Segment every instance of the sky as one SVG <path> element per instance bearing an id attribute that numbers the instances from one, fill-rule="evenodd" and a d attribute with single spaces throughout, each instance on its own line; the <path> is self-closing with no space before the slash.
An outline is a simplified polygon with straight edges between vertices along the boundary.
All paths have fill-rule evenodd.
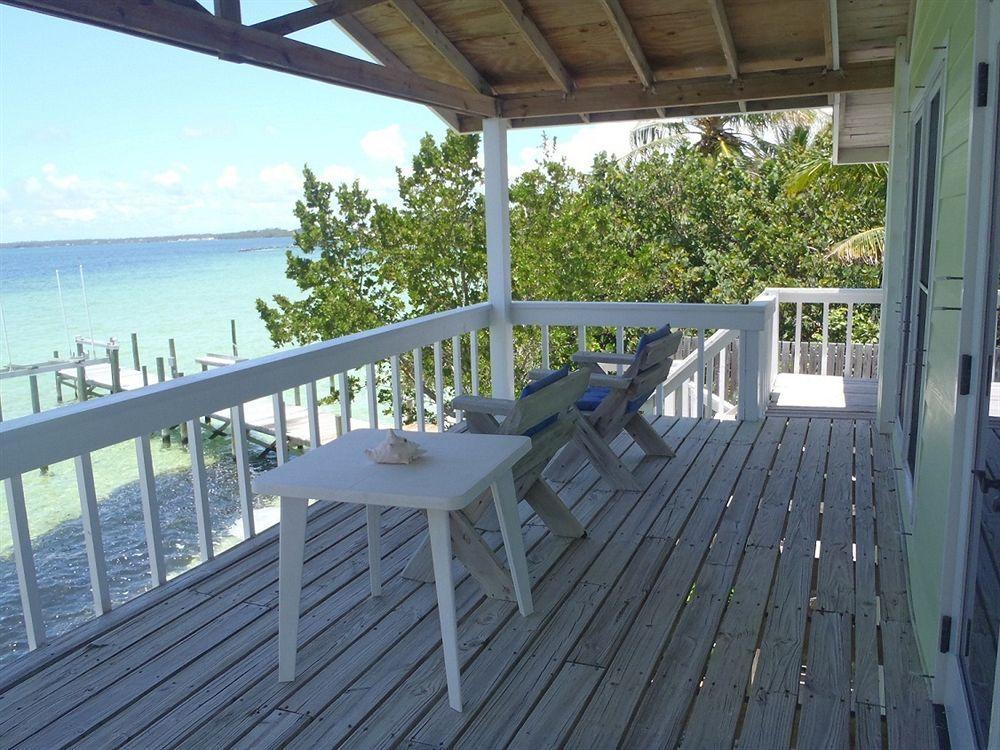
<path id="1" fill-rule="evenodd" d="M 393 200 L 397 167 L 406 168 L 424 132 L 443 137 L 447 126 L 424 106 L 302 79 L 28 11 L 0 6 L 0 242 L 193 234 L 296 226 L 292 210 L 300 191 L 303 164 L 333 182 L 359 179 L 379 200 Z M 557 150 L 575 166 L 586 168 L 601 149 L 620 154 L 627 152 L 630 122 L 546 129 L 547 136 L 556 138 Z M 511 178 L 530 167 L 540 154 L 542 129 L 511 130 L 508 141 Z M 293 38 L 366 59 L 367 55 L 331 23 L 294 33 Z M 243 22 L 252 23 L 307 6 L 305 0 L 243 0 Z"/>

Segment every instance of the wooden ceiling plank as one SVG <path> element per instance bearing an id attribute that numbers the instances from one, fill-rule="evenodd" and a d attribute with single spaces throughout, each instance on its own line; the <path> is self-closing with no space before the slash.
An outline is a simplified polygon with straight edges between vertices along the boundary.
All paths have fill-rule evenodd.
<path id="1" fill-rule="evenodd" d="M 498 0 L 500 5 L 520 31 L 528 44 L 538 57 L 554 80 L 558 83 L 564 92 L 569 93 L 575 88 L 573 80 L 569 73 L 533 20 L 528 16 L 519 0 Z"/>
<path id="2" fill-rule="evenodd" d="M 821 5 L 821 15 L 823 26 L 826 63 L 828 70 L 841 70 L 840 36 L 838 6 L 838 0 L 818 0 Z"/>
<path id="3" fill-rule="evenodd" d="M 723 0 L 708 0 L 709 8 L 715 25 L 719 35 L 722 48 L 731 79 L 739 79 L 739 62 L 730 24 L 726 12 Z"/>
<path id="4" fill-rule="evenodd" d="M 643 87 L 648 89 L 653 85 L 654 79 L 652 70 L 647 58 L 635 34 L 633 26 L 621 6 L 619 0 L 598 0 L 607 13 L 614 31 L 621 41 L 628 57 L 636 72 Z"/>
<path id="5" fill-rule="evenodd" d="M 493 94 L 492 86 L 420 7 L 414 0 L 392 0 L 392 4 L 423 37 L 430 45 L 434 47 L 459 74 L 480 93 L 489 96 Z"/>
<path id="6" fill-rule="evenodd" d="M 355 17 L 349 15 L 334 19 L 334 23 L 338 26 L 359 46 L 384 66 L 398 70 L 410 72 L 410 68 L 390 49 L 373 34 Z M 446 109 L 432 106 L 431 110 L 441 118 L 448 126 L 457 131 L 462 131 L 464 127 L 474 127 L 478 130 L 482 123 L 464 123 L 456 112 Z"/>
<path id="7" fill-rule="evenodd" d="M 662 107 L 703 105 L 746 100 L 783 98 L 885 88 L 893 84 L 893 62 L 878 62 L 846 67 L 838 75 L 829 75 L 825 70 L 806 70 L 745 74 L 739 80 L 699 79 L 658 83 L 655 89 L 644 90 L 618 86 L 580 89 L 569 95 L 549 93 L 499 97 L 501 116 L 513 118 L 644 109 Z"/>
<path id="8" fill-rule="evenodd" d="M 164 0 L 2 0 L 5 4 L 70 19 L 209 54 L 234 58 L 246 63 L 315 80 L 423 104 L 435 105 L 483 116 L 496 116 L 497 104 L 494 98 L 448 85 L 402 70 L 396 70 L 238 24 Z"/>
<path id="9" fill-rule="evenodd" d="M 317 25 L 340 16 L 349 15 L 387 0 L 327 0 L 307 8 L 286 14 L 254 24 L 255 28 L 284 36 L 309 27 Z"/>

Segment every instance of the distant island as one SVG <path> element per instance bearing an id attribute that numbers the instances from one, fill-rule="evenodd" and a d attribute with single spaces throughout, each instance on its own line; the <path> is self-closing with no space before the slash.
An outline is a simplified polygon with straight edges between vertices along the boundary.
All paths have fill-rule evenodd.
<path id="1" fill-rule="evenodd" d="M 292 237 L 293 231 L 279 228 L 267 228 L 258 230 L 248 230 L 233 232 L 140 237 L 88 239 L 13 242 L 0 243 L 0 248 L 20 248 L 46 246 L 72 246 L 97 244 L 165 242 L 221 239 L 279 238 Z"/>

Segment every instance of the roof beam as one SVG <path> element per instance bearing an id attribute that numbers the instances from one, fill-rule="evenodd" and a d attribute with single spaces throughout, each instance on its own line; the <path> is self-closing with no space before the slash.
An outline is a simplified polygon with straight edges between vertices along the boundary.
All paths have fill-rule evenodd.
<path id="1" fill-rule="evenodd" d="M 334 19 L 334 23 L 342 29 L 355 43 L 383 65 L 389 68 L 410 72 L 410 68 L 391 50 L 384 44 L 357 19 L 350 15 Z M 443 108 L 431 106 L 431 110 L 435 113 L 450 127 L 456 131 L 461 131 L 463 124 L 456 112 Z M 477 131 L 481 127 L 481 121 L 477 120 L 473 125 Z"/>
<path id="2" fill-rule="evenodd" d="M 501 6 L 521 32 L 526 41 L 544 65 L 551 76 L 560 86 L 564 92 L 569 93 L 575 88 L 572 78 L 537 26 L 527 14 L 519 0 L 498 0 Z"/>
<path id="3" fill-rule="evenodd" d="M 254 28 L 279 34 L 283 36 L 333 19 L 339 16 L 348 15 L 380 3 L 386 0 L 327 0 L 310 7 L 254 24 Z"/>
<path id="4" fill-rule="evenodd" d="M 708 0 L 709 8 L 720 39 L 722 48 L 731 79 L 739 79 L 739 63 L 730 25 L 727 16 L 723 0 Z"/>
<path id="5" fill-rule="evenodd" d="M 824 40 L 827 70 L 841 70 L 841 63 L 838 9 L 838 0 L 819 0 L 822 9 L 821 16 L 823 20 Z"/>
<path id="6" fill-rule="evenodd" d="M 893 63 L 888 61 L 850 66 L 836 75 L 828 75 L 824 70 L 802 70 L 744 74 L 739 80 L 693 79 L 658 83 L 655 89 L 637 90 L 630 87 L 613 86 L 579 89 L 571 94 L 545 93 L 499 97 L 500 116 L 512 118 L 649 109 L 661 107 L 691 106 L 759 99 L 771 99 L 886 88 L 891 87 L 893 79 Z"/>
<path id="7" fill-rule="evenodd" d="M 612 27 L 622 43 L 626 53 L 643 87 L 648 88 L 652 86 L 654 81 L 652 70 L 635 34 L 633 27 L 621 6 L 618 0 L 598 0 L 608 14 Z"/>
<path id="8" fill-rule="evenodd" d="M 435 48 L 458 73 L 474 88 L 481 93 L 488 96 L 493 94 L 492 86 L 475 68 L 464 55 L 413 0 L 392 0 L 392 4 L 421 35 L 431 46 Z"/>
<path id="9" fill-rule="evenodd" d="M 241 13 L 240 0 L 214 0 L 215 15 L 221 18 L 237 23 L 241 23 Z"/>
<path id="10" fill-rule="evenodd" d="M 315 80 L 423 104 L 443 106 L 449 109 L 485 116 L 496 116 L 496 99 L 432 80 L 406 71 L 396 70 L 255 29 L 188 8 L 166 0 L 0 0 L 6 4 L 91 24 L 208 54 L 236 58 L 243 62 Z"/>

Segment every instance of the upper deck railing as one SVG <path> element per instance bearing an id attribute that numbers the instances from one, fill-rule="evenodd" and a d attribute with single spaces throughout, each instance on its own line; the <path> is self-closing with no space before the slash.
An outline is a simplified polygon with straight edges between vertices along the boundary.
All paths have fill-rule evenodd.
<path id="1" fill-rule="evenodd" d="M 163 584 L 167 577 L 150 438 L 178 424 L 186 428 L 200 563 L 212 559 L 215 548 L 203 432 L 209 414 L 229 425 L 243 538 L 248 540 L 256 534 L 250 469 L 248 405 L 264 403 L 271 411 L 275 457 L 279 464 L 293 457 L 284 392 L 303 387 L 308 438 L 295 443 L 300 447 L 319 445 L 329 435 L 320 435 L 321 412 L 328 407 L 318 398 L 317 381 L 336 379 L 342 430 L 351 429 L 351 377 L 367 384 L 367 424 L 401 427 L 446 429 L 459 415 L 446 415 L 445 403 L 468 388 L 474 395 L 489 364 L 487 339 L 492 308 L 484 303 L 428 316 L 282 352 L 142 388 L 0 423 L 0 475 L 5 489 L 23 617 L 29 648 L 35 649 L 47 639 L 30 535 L 23 474 L 66 460 L 74 461 L 94 613 L 105 614 L 112 606 L 92 454 L 111 445 L 133 442 L 151 586 Z M 669 322 L 675 329 L 684 329 L 694 343 L 691 353 L 679 358 L 650 405 L 656 413 L 760 419 L 777 369 L 779 305 L 827 301 L 824 294 L 837 291 L 828 302 L 873 302 L 874 294 L 844 295 L 844 290 L 813 290 L 819 295 L 803 296 L 804 290 L 768 290 L 747 305 L 644 303 L 513 302 L 510 311 L 510 324 L 537 332 L 516 341 L 537 340 L 532 365 L 552 366 L 571 349 L 586 348 L 611 340 L 620 352 L 642 332 Z M 728 366 L 738 349 L 738 367 Z M 388 397 L 379 399 L 379 383 Z M 433 403 L 425 417 L 425 403 Z"/>

